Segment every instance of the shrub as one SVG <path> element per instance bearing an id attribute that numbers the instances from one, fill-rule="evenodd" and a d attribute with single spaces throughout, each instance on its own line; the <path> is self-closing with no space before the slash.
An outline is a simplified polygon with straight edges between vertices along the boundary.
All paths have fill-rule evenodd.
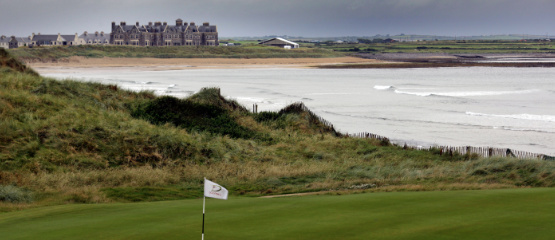
<path id="1" fill-rule="evenodd" d="M 21 189 L 17 187 L 11 185 L 3 186 L 5 185 L 0 185 L 0 201 L 6 202 L 17 203 L 27 203 L 32 201 L 32 195 L 29 191 Z"/>
<path id="2" fill-rule="evenodd" d="M 215 134 L 224 135 L 228 135 L 233 138 L 243 138 L 247 139 L 254 138 L 256 133 L 248 128 L 241 126 L 234 120 L 226 110 L 216 106 L 204 104 L 200 104 L 185 100 L 181 100 L 174 97 L 167 96 L 156 99 L 145 104 L 133 111 L 132 116 L 144 119 L 154 124 L 162 125 L 168 123 L 187 129 L 189 131 L 203 132 L 204 131 Z"/>

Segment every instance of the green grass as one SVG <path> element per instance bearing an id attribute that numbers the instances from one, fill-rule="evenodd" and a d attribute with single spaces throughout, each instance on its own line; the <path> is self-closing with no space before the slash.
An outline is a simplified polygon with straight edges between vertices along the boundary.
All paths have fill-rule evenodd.
<path id="1" fill-rule="evenodd" d="M 473 40 L 465 41 L 456 41 L 431 41 L 357 44 L 303 43 L 301 48 L 288 50 L 275 47 L 261 46 L 255 42 L 249 41 L 240 46 L 227 47 L 201 46 L 155 47 L 109 46 L 99 46 L 93 45 L 46 47 L 22 48 L 10 50 L 11 54 L 17 58 L 29 62 L 43 61 L 48 62 L 63 61 L 69 57 L 76 56 L 91 58 L 111 57 L 116 58 L 144 58 L 148 57 L 157 58 L 313 58 L 340 57 L 355 53 L 438 53 L 461 54 L 512 53 L 555 53 L 555 48 L 551 42 L 493 41 Z"/>
<path id="2" fill-rule="evenodd" d="M 343 56 L 345 54 L 325 49 L 307 49 L 309 48 L 287 50 L 282 48 L 252 45 L 229 47 L 200 46 L 158 47 L 107 46 L 81 45 L 83 46 L 33 47 L 35 48 L 22 48 L 10 50 L 11 54 L 21 60 L 28 61 L 56 61 L 73 56 L 77 56 L 95 58 L 107 57 L 118 58 L 124 57 L 133 58 L 143 58 L 147 57 L 158 58 L 304 58 L 308 57 L 310 58 L 333 57 Z"/>
<path id="3" fill-rule="evenodd" d="M 228 201 L 207 199 L 205 239 L 419 239 L 551 239 L 555 234 L 555 202 L 555 189 L 514 189 L 509 190 L 460 191 L 440 192 L 408 192 L 361 194 L 334 196 L 329 195 L 266 199 L 231 197 Z M 200 239 L 202 216 L 202 199 L 176 201 L 123 204 L 70 205 L 46 207 L 0 214 L 0 236 L 6 239 Z"/>

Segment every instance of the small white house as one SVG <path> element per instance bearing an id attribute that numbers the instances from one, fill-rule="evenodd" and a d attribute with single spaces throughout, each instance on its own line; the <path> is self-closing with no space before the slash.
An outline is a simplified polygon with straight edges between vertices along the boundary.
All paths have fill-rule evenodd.
<path id="1" fill-rule="evenodd" d="M 74 35 L 62 35 L 58 33 L 57 35 L 41 35 L 40 33 L 36 35 L 35 36 L 34 32 L 31 38 L 32 45 L 37 46 L 59 46 L 57 45 L 63 46 L 70 45 L 68 46 L 76 45 L 80 45 L 84 44 L 84 40 L 80 39 L 77 33 Z"/>
<path id="2" fill-rule="evenodd" d="M 0 48 L 8 49 L 9 48 L 9 44 L 10 38 L 3 35 L 1 36 L 0 37 Z"/>
<path id="3" fill-rule="evenodd" d="M 275 46 L 287 49 L 290 49 L 299 48 L 299 44 L 290 41 L 282 38 L 272 38 L 272 39 L 261 41 L 259 44 L 270 46 Z"/>

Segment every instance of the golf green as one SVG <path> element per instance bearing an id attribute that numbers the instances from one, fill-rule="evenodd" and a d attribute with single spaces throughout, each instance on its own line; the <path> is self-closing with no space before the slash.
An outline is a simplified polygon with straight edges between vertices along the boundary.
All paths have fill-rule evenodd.
<path id="1" fill-rule="evenodd" d="M 465 191 L 372 193 L 334 196 L 330 195 L 274 198 L 248 198 L 231 196 L 229 200 L 206 199 L 206 212 L 205 239 L 407 239 L 552 239 L 555 234 L 555 189 L 538 188 L 534 189 L 520 189 Z M 138 203 L 68 205 L 44 207 L 0 214 L 0 239 L 194 239 L 200 239 L 202 223 L 202 199 L 190 200 Z"/>

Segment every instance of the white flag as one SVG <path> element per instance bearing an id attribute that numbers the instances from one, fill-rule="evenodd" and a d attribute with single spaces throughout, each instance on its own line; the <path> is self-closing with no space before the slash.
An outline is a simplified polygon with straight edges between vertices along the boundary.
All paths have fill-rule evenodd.
<path id="1" fill-rule="evenodd" d="M 205 178 L 204 189 L 204 196 L 214 198 L 226 200 L 228 196 L 228 190 L 218 184 L 213 182 L 206 179 Z"/>

